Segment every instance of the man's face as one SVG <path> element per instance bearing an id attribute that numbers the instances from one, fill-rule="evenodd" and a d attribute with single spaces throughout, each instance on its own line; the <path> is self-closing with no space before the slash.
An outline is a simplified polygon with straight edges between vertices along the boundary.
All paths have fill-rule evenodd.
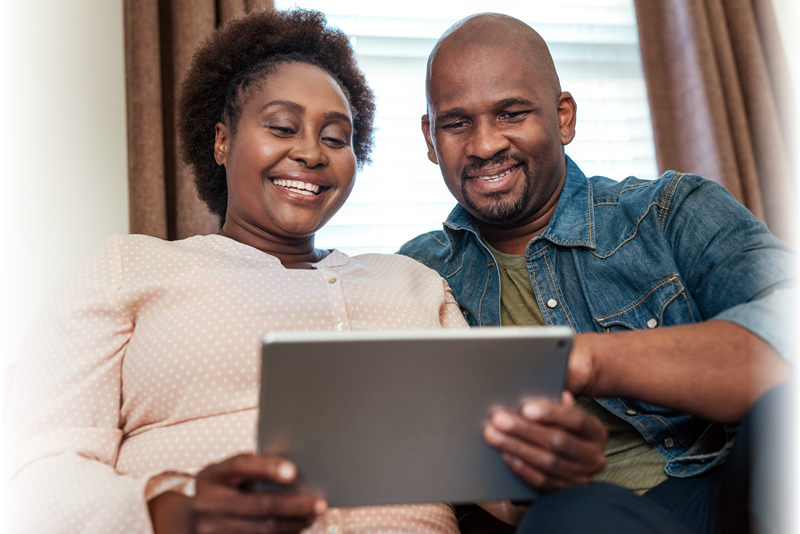
<path id="1" fill-rule="evenodd" d="M 423 129 L 429 149 L 428 158 L 439 165 L 447 186 L 458 202 L 481 222 L 502 227 L 516 227 L 536 219 L 559 192 L 566 173 L 566 165 L 562 146 L 570 142 L 574 134 L 575 104 L 568 92 L 559 94 L 555 84 L 546 82 L 522 47 L 491 47 L 466 44 L 448 47 L 446 42 L 437 53 L 432 68 L 429 89 L 429 114 L 423 117 Z"/>

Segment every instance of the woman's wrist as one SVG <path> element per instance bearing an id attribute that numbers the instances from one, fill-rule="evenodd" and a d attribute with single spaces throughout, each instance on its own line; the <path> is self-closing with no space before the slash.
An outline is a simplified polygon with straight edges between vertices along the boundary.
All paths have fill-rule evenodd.
<path id="1" fill-rule="evenodd" d="M 149 501 L 148 506 L 151 520 L 155 534 L 174 533 L 190 533 L 191 529 L 191 519 L 190 504 L 191 498 L 175 492 L 168 491 Z"/>

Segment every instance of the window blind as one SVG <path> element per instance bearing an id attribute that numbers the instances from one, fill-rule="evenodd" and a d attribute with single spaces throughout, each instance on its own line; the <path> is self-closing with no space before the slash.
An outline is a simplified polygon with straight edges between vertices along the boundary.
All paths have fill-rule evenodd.
<path id="1" fill-rule="evenodd" d="M 657 175 L 651 125 L 638 45 L 638 37 L 632 0 L 537 0 L 497 1 L 442 0 L 387 2 L 349 0 L 275 0 L 276 9 L 299 7 L 319 10 L 326 14 L 330 24 L 343 30 L 350 38 L 360 64 L 376 96 L 376 131 L 372 165 L 360 172 L 349 201 L 317 235 L 316 243 L 319 248 L 337 248 L 349 254 L 395 252 L 405 241 L 425 232 L 438 229 L 456 203 L 439 175 L 438 167 L 427 160 L 427 149 L 420 127 L 420 118 L 425 112 L 424 80 L 427 56 L 440 35 L 455 22 L 468 15 L 488 11 L 509 14 L 533 26 L 547 42 L 554 59 L 563 90 L 571 92 L 578 105 L 576 137 L 566 150 L 587 175 L 603 175 L 617 180 L 632 175 L 652 180 Z"/>

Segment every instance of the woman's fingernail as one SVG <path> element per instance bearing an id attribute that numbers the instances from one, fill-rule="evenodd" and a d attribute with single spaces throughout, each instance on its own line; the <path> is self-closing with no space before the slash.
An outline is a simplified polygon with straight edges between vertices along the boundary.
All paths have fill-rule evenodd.
<path id="1" fill-rule="evenodd" d="M 322 500 L 319 500 L 315 502 L 314 507 L 314 512 L 317 516 L 322 514 L 327 510 L 328 506 L 326 501 Z"/>
<path id="2" fill-rule="evenodd" d="M 293 480 L 296 474 L 296 468 L 292 463 L 284 461 L 278 466 L 277 470 L 278 474 L 282 479 L 287 480 Z"/>

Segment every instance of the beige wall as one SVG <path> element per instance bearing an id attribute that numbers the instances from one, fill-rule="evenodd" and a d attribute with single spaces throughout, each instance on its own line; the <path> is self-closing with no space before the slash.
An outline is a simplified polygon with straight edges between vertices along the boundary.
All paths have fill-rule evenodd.
<path id="1" fill-rule="evenodd" d="M 0 90 L 4 121 L 2 139 L 4 170 L 0 195 L 4 202 L 0 215 L 2 261 L 0 267 L 0 300 L 3 304 L 0 325 L 0 364 L 15 361 L 25 333 L 50 293 L 109 235 L 128 232 L 122 11 L 121 0 L 39 0 L 35 2 L 0 0 L 0 64 L 3 80 Z M 800 44 L 797 34 L 798 11 L 796 0 L 774 0 L 796 87 L 800 90 Z"/>
<path id="2" fill-rule="evenodd" d="M 34 2 L 0 0 L 0 55 L 3 158 L 1 227 L 0 300 L 3 304 L 0 325 L 0 364 L 14 361 L 33 318 L 56 287 L 111 234 L 128 232 L 122 7 L 121 0 L 38 0 Z"/>

